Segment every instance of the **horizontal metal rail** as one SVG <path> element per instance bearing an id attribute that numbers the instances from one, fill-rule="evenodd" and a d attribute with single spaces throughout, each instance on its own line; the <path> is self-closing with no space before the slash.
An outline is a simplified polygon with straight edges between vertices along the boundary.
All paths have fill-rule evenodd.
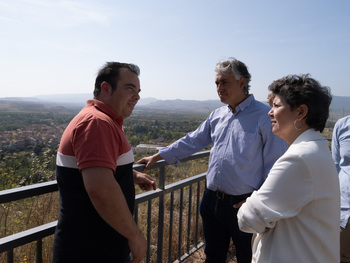
<path id="1" fill-rule="evenodd" d="M 168 164 L 164 161 L 159 161 L 149 169 L 159 169 L 159 182 L 158 189 L 140 194 L 136 196 L 136 207 L 141 204 L 147 202 L 149 203 L 148 214 L 148 224 L 147 228 L 150 229 L 150 204 L 151 200 L 158 199 L 159 203 L 158 238 L 158 246 L 162 248 L 163 239 L 164 196 L 168 194 L 172 194 L 180 189 L 182 197 L 184 187 L 190 187 L 194 184 L 198 184 L 196 216 L 196 237 L 198 229 L 199 187 L 199 182 L 205 180 L 206 173 L 199 174 L 195 176 L 167 185 L 164 184 L 165 180 L 165 173 L 164 169 Z M 42 239 L 46 237 L 54 234 L 57 223 L 57 221 L 49 223 L 20 232 L 6 237 L 0 238 L 0 253 L 7 252 L 7 262 L 13 262 L 13 249 L 35 241 L 37 242 L 37 257 L 36 262 L 41 263 Z M 0 191 L 0 204 L 6 203 L 40 195 L 53 192 L 58 191 L 57 180 L 47 182 L 11 189 Z M 189 242 L 187 246 L 187 252 L 179 256 L 175 262 L 180 262 L 187 258 L 204 245 L 201 241 L 196 240 L 197 243 L 190 249 Z M 183 162 L 203 158 L 209 156 L 210 151 L 202 151 L 181 160 Z M 138 171 L 143 171 L 144 165 L 137 164 L 132 167 Z M 157 262 L 163 262 L 161 248 L 157 256 Z M 135 219 L 137 220 L 138 211 L 136 209 L 135 214 Z M 191 223 L 190 218 L 188 220 L 188 228 Z M 150 262 L 148 253 L 146 262 Z M 192 192 L 191 190 L 189 198 L 192 198 Z M 148 248 L 150 242 L 148 238 Z M 172 227 L 169 232 L 172 233 Z M 181 243 L 181 234 L 179 240 Z M 189 236 L 190 230 L 187 231 Z M 170 263 L 170 255 L 168 261 Z M 169 252 L 171 252 L 171 246 Z"/>
<path id="2" fill-rule="evenodd" d="M 15 248 L 38 240 L 48 236 L 54 234 L 56 225 L 57 225 L 57 221 L 55 221 L 47 224 L 46 224 L 17 233 L 0 239 L 0 253 L 11 250 Z"/>
<path id="3" fill-rule="evenodd" d="M 25 186 L 11 189 L 0 191 L 0 204 L 19 200 L 48 193 L 57 191 L 58 189 L 57 181 L 53 179 L 53 181 L 35 184 L 33 185 Z"/>

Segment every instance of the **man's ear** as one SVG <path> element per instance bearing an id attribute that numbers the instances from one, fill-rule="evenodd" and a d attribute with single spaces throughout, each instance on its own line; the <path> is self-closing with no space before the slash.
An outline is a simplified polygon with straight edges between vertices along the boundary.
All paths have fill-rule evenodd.
<path id="1" fill-rule="evenodd" d="M 246 81 L 247 80 L 243 77 L 241 77 L 240 80 L 240 87 L 243 91 L 245 86 Z"/>
<path id="2" fill-rule="evenodd" d="M 106 95 L 110 95 L 111 90 L 111 86 L 108 82 L 104 81 L 101 84 L 101 95 L 106 96 Z"/>

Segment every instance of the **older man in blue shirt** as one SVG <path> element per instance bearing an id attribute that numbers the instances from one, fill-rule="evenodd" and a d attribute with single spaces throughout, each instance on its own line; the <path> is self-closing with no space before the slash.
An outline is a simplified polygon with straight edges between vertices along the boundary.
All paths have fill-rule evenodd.
<path id="1" fill-rule="evenodd" d="M 270 117 L 268 116 L 269 106 L 255 100 L 254 96 L 249 93 L 249 84 L 251 77 L 245 64 L 238 60 L 231 58 L 219 62 L 216 66 L 216 82 L 217 91 L 221 101 L 228 105 L 219 108 L 211 113 L 207 119 L 195 130 L 152 156 L 143 158 L 137 163 L 146 163 L 145 170 L 163 158 L 168 164 L 179 164 L 180 160 L 208 146 L 212 145 L 209 161 L 209 166 L 207 174 L 207 186 L 201 202 L 200 211 L 202 217 L 205 241 L 206 263 L 225 263 L 231 237 L 235 246 L 238 263 L 246 263 L 251 262 L 251 234 L 241 232 L 238 227 L 237 218 L 237 209 L 232 206 L 243 201 L 252 193 L 262 185 L 275 161 L 286 151 L 287 145 L 284 141 L 272 133 Z"/>
<path id="2" fill-rule="evenodd" d="M 341 194 L 341 201 L 340 224 L 341 229 L 340 238 L 340 248 L 341 262 L 350 262 L 350 194 L 350 115 L 342 118 L 337 121 L 334 127 L 332 138 L 332 156 L 337 170 L 339 175 L 340 188 Z"/>

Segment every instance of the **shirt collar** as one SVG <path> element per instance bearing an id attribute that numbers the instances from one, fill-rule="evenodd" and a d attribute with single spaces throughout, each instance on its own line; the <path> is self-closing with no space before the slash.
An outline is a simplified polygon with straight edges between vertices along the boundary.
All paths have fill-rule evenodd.
<path id="1" fill-rule="evenodd" d="M 104 113 L 121 125 L 123 124 L 123 119 L 108 106 L 103 102 L 99 100 L 93 99 L 91 100 L 87 100 L 87 106 L 92 106 Z"/>
<path id="2" fill-rule="evenodd" d="M 229 110 L 234 114 L 238 114 L 238 112 L 243 111 L 252 103 L 255 99 L 253 94 L 250 94 L 247 98 L 238 105 L 237 105 L 235 109 L 235 113 L 233 113 L 233 110 L 230 105 L 227 105 Z"/>
<path id="3" fill-rule="evenodd" d="M 297 144 L 304 141 L 318 141 L 323 140 L 321 141 L 326 141 L 326 140 L 319 131 L 314 130 L 316 129 L 310 128 L 309 128 L 297 137 L 292 144 Z"/>

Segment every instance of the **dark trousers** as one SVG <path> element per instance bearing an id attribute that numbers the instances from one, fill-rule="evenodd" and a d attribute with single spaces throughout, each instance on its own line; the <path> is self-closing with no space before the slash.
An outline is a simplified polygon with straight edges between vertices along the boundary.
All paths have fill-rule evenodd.
<path id="1" fill-rule="evenodd" d="M 250 195 L 236 196 L 218 196 L 216 192 L 206 189 L 203 196 L 200 207 L 200 213 L 202 218 L 205 242 L 206 263 L 225 263 L 231 237 L 236 249 L 237 263 L 250 263 L 252 255 L 251 244 L 252 234 L 245 233 L 239 230 L 237 216 L 238 209 L 233 208 L 234 204 L 246 199 Z"/>

